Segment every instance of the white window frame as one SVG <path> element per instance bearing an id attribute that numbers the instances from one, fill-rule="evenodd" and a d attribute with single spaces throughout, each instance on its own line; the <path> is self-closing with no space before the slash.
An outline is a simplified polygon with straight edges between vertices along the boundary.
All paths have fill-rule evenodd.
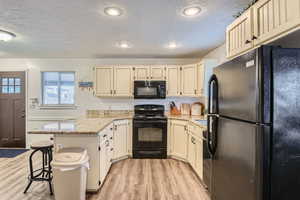
<path id="1" fill-rule="evenodd" d="M 76 71 L 67 71 L 53 70 L 51 70 L 46 71 L 42 71 L 40 72 L 41 80 L 41 100 L 40 109 L 75 109 L 77 108 L 76 103 Z M 44 73 L 48 73 L 46 72 L 66 73 L 73 73 L 74 75 L 74 104 L 44 104 Z M 58 96 L 60 100 L 60 88 L 58 91 Z M 60 85 L 60 79 L 59 81 L 59 87 Z"/>

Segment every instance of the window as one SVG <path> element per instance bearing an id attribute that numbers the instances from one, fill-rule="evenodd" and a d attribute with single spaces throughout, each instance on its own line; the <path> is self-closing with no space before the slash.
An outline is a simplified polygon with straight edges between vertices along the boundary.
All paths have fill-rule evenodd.
<path id="1" fill-rule="evenodd" d="M 73 72 L 42 72 L 42 81 L 43 105 L 72 105 L 74 104 L 75 92 L 75 73 Z"/>
<path id="2" fill-rule="evenodd" d="M 1 93 L 4 94 L 20 94 L 21 92 L 21 79 L 19 78 L 9 77 L 5 78 L 6 77 L 2 78 L 1 79 Z"/>

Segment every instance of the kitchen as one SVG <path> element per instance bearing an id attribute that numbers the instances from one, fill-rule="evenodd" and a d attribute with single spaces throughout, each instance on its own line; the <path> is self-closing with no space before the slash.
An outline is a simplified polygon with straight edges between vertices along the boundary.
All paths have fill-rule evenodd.
<path id="1" fill-rule="evenodd" d="M 300 178 L 297 172 L 299 165 L 299 126 L 297 122 L 299 106 L 299 56 L 300 0 L 275 0 L 241 1 L 233 0 L 218 2 L 203 1 L 167 3 L 157 2 L 123 2 L 115 1 L 103 3 L 99 1 L 68 3 L 68 7 L 61 2 L 46 2 L 44 6 L 34 0 L 20 3 L 13 1 L 3 2 L 0 32 L 0 72 L 1 86 L 0 185 L 0 199 L 157 199 L 268 200 L 299 199 L 297 188 Z M 35 176 L 35 170 L 42 166 L 40 176 Z M 160 4 L 164 5 L 165 11 L 160 11 Z M 25 12 L 33 6 L 33 13 Z M 215 29 L 212 24 L 218 25 L 220 29 Z M 83 29 L 78 29 L 79 21 Z M 140 8 L 147 8 L 141 13 Z"/>

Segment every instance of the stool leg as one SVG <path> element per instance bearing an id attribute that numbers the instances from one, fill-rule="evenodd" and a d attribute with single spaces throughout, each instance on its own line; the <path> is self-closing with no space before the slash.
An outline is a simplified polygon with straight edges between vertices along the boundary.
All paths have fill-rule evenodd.
<path id="1" fill-rule="evenodd" d="M 48 181 L 50 191 L 50 195 L 53 195 L 52 185 L 51 184 L 51 180 Z"/>
<path id="2" fill-rule="evenodd" d="M 25 194 L 31 185 L 32 184 L 32 180 L 31 179 L 23 193 Z"/>

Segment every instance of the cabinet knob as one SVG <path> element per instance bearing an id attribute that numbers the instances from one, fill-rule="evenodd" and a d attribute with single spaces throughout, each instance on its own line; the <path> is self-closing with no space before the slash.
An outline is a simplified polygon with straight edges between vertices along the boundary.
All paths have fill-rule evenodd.
<path id="1" fill-rule="evenodd" d="M 254 37 L 253 35 L 252 40 L 254 40 L 258 39 L 255 35 Z"/>
<path id="2" fill-rule="evenodd" d="M 250 40 L 246 40 L 245 43 L 246 44 L 248 44 L 252 42 Z"/>

